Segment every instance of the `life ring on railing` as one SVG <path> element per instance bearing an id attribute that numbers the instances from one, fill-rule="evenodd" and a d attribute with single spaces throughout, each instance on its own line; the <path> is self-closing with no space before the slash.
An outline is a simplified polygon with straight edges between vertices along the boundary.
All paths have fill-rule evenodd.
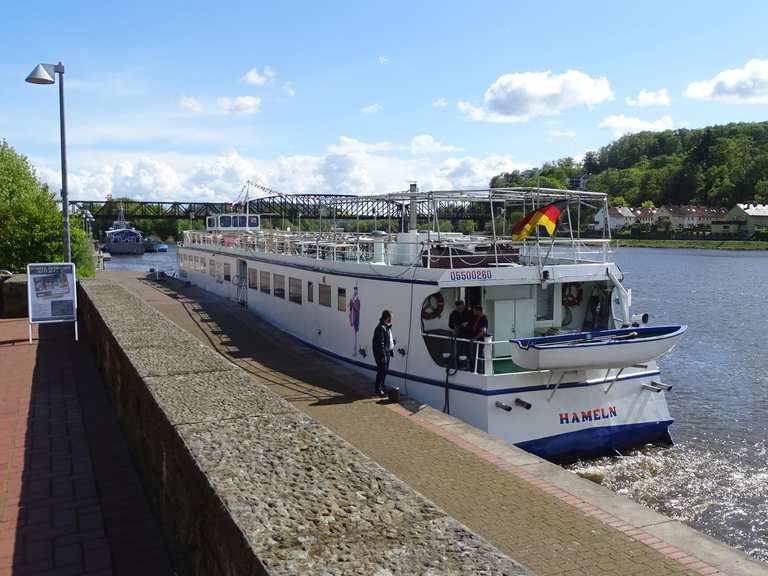
<path id="1" fill-rule="evenodd" d="M 566 307 L 571 307 L 579 305 L 582 301 L 583 297 L 583 287 L 581 282 L 575 282 L 573 283 L 566 283 L 562 285 L 562 305 Z"/>
<path id="2" fill-rule="evenodd" d="M 440 317 L 445 306 L 444 298 L 441 293 L 437 292 L 427 297 L 422 306 L 421 317 L 425 320 L 431 320 Z"/>

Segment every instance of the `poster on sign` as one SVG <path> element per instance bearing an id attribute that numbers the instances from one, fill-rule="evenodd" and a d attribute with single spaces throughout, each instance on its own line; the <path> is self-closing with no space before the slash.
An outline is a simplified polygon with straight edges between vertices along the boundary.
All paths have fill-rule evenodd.
<path id="1" fill-rule="evenodd" d="M 75 341 L 78 337 L 77 318 L 76 272 L 74 263 L 35 263 L 27 265 L 28 285 L 29 337 L 32 342 L 32 324 L 60 322 L 73 322 L 75 329 Z"/>

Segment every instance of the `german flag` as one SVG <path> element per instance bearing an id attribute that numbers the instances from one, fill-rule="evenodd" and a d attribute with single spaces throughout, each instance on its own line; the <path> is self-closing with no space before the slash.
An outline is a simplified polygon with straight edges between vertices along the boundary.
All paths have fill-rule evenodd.
<path id="1" fill-rule="evenodd" d="M 557 221 L 561 213 L 565 208 L 567 204 L 567 200 L 558 200 L 528 214 L 521 220 L 514 225 L 512 229 L 512 240 L 523 240 L 538 226 L 544 226 L 551 237 L 554 233 Z"/>

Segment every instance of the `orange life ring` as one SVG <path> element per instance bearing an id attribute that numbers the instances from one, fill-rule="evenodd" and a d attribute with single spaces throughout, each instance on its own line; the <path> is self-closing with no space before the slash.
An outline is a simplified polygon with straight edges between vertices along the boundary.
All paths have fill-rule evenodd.
<path id="1" fill-rule="evenodd" d="M 578 306 L 582 301 L 583 297 L 583 287 L 581 282 L 575 282 L 573 283 L 566 283 L 562 285 L 562 305 L 566 307 Z"/>
<path id="2" fill-rule="evenodd" d="M 427 320 L 431 320 L 440 317 L 444 308 L 444 298 L 440 292 L 429 295 L 423 304 L 421 315 L 422 319 Z"/>

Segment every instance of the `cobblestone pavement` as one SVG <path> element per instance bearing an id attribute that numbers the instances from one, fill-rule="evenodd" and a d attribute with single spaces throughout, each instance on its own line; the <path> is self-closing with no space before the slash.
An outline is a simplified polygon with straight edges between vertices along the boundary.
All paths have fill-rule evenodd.
<path id="1" fill-rule="evenodd" d="M 713 568 L 655 538 L 626 534 L 628 526 L 610 526 L 608 513 L 589 514 L 553 490 L 549 492 L 478 455 L 479 451 L 449 440 L 434 427 L 419 425 L 368 396 L 373 383 L 308 349 L 233 304 L 196 288 L 174 288 L 122 275 L 119 281 L 187 330 L 247 370 L 258 381 L 264 383 L 372 458 L 507 554 L 543 576 L 576 574 L 615 575 L 722 574 Z"/>
<path id="2" fill-rule="evenodd" d="M 27 342 L 27 321 L 23 320 L 0 320 L 0 576 L 91 574 L 95 576 L 140 574 L 147 576 L 172 574 L 159 529 L 150 511 L 109 401 L 84 340 L 74 343 L 72 325 L 42 325 L 32 345 Z"/>

